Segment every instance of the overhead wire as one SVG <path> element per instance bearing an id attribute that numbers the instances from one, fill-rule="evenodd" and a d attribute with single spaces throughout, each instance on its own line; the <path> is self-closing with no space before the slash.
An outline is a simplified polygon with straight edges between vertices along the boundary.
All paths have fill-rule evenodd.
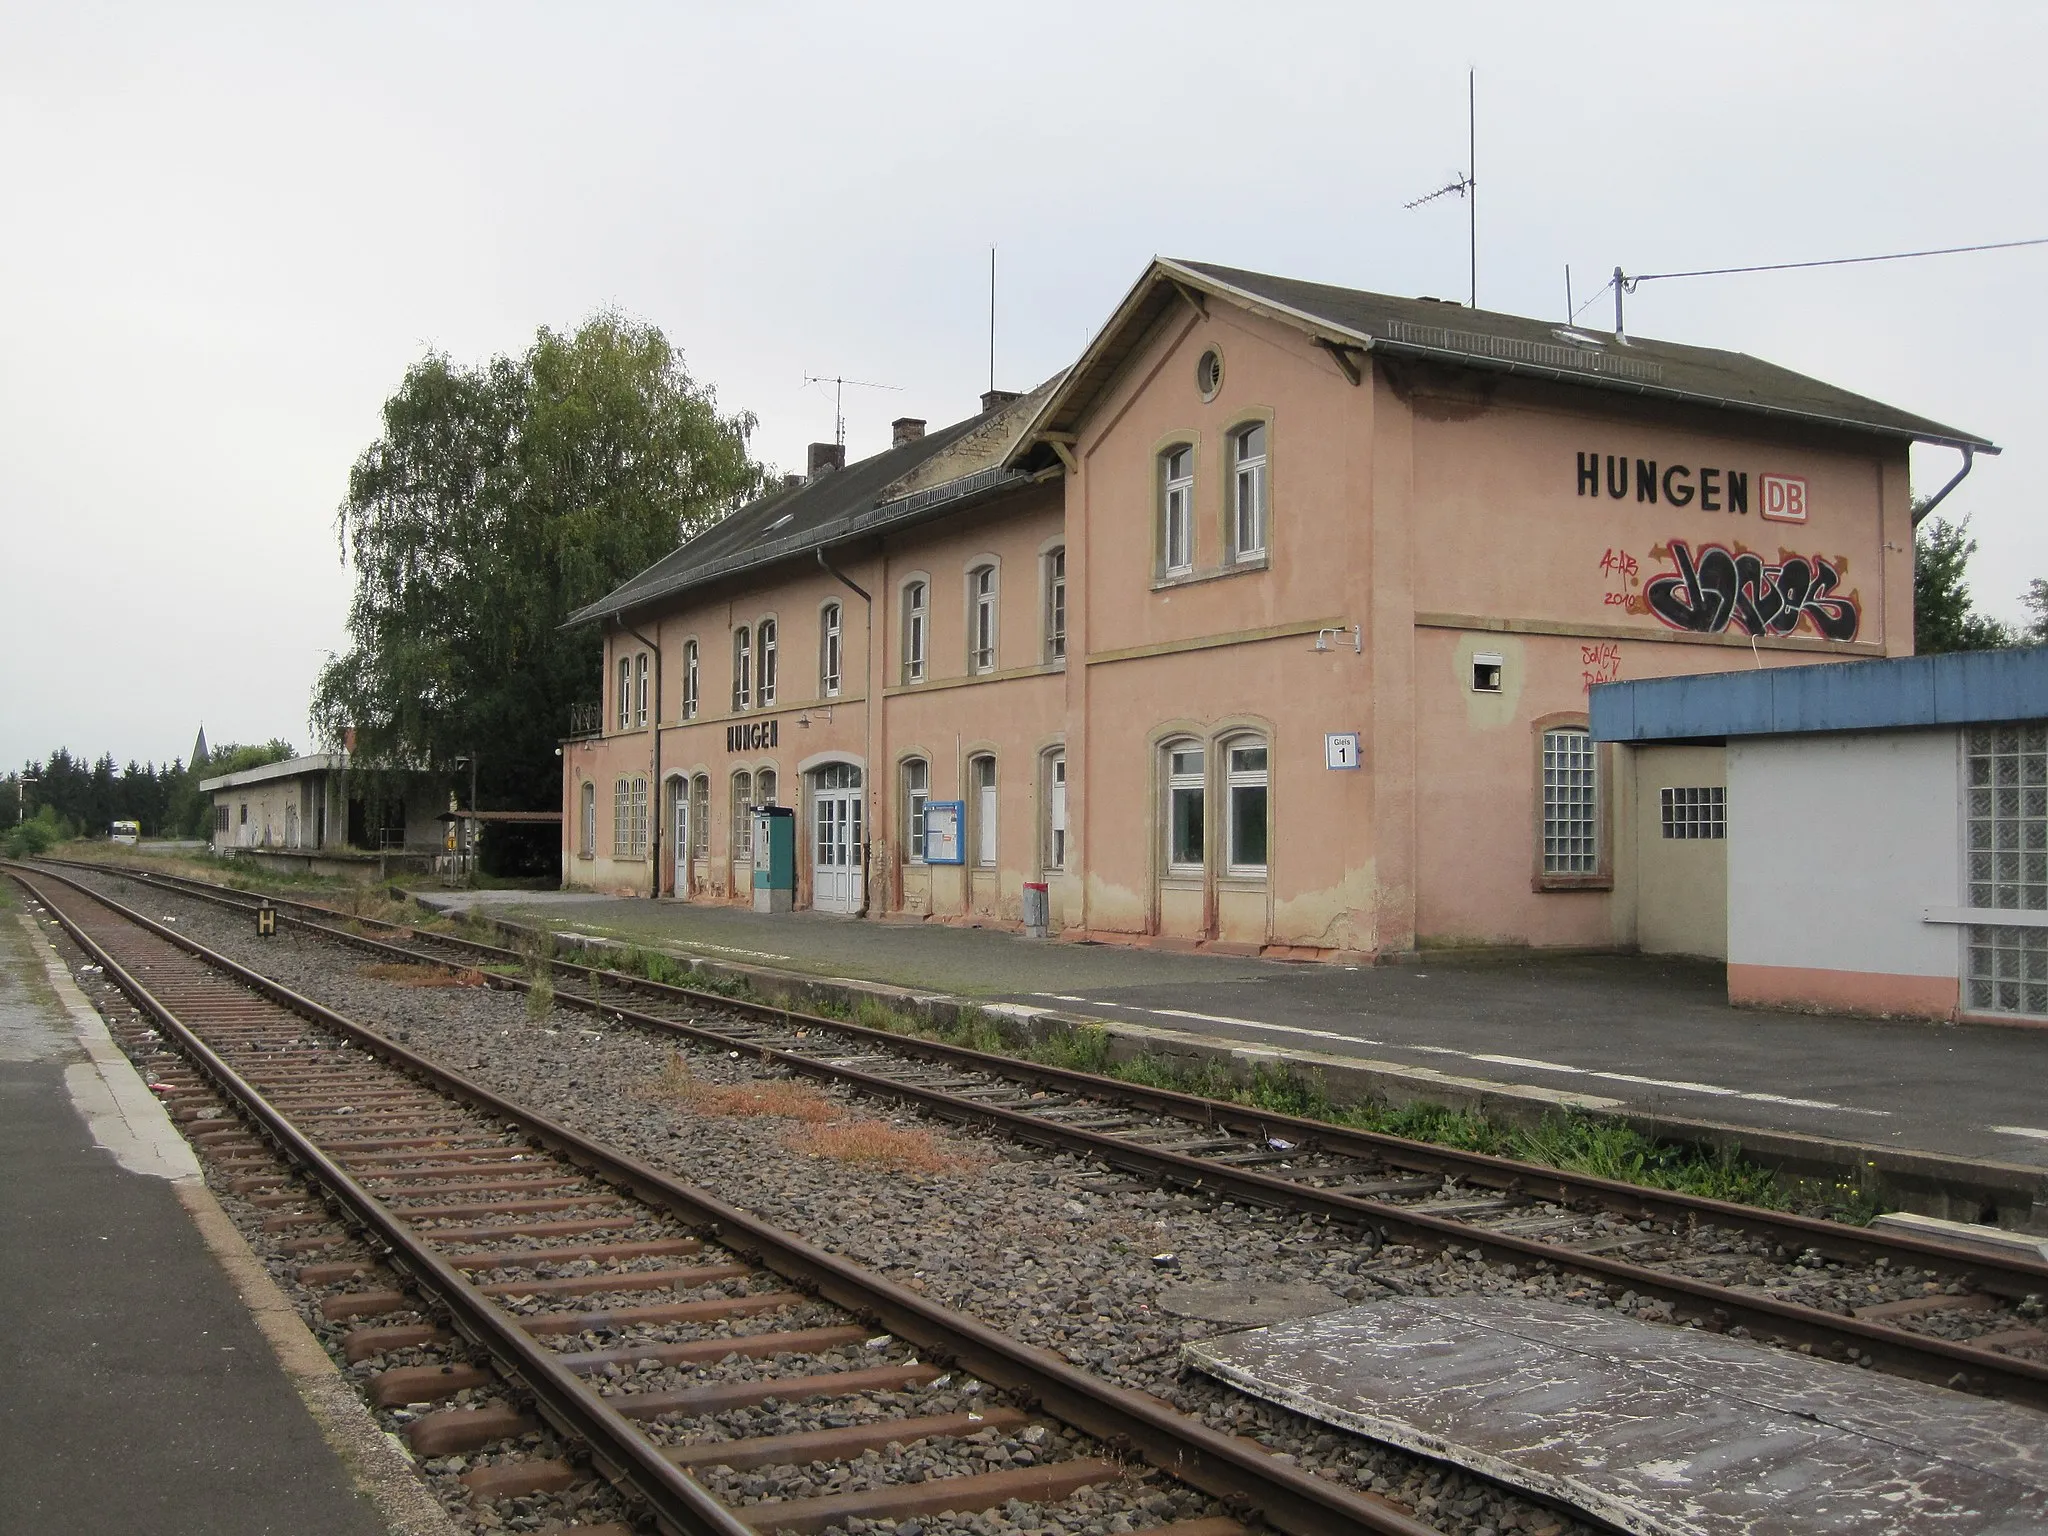
<path id="1" fill-rule="evenodd" d="M 1625 280 L 1632 286 L 1643 281 L 1801 269 L 1880 262 L 2048 245 L 2048 237 L 2036 238 L 1847 258 L 1764 264 L 1724 268 L 1627 275 Z"/>

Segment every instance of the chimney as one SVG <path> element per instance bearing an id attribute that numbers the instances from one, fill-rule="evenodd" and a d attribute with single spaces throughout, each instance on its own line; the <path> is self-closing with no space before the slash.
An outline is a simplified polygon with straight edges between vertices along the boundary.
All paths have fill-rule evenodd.
<path id="1" fill-rule="evenodd" d="M 892 421 L 892 447 L 897 447 L 920 439 L 925 435 L 926 423 L 924 419 L 905 417 Z"/>
<path id="2" fill-rule="evenodd" d="M 843 444 L 829 443 L 811 443 L 808 448 L 808 478 L 815 480 L 823 474 L 844 468 L 845 449 Z"/>
<path id="3" fill-rule="evenodd" d="M 788 491 L 793 490 L 805 482 L 805 476 L 790 471 L 782 476 L 782 491 Z"/>
<path id="4" fill-rule="evenodd" d="M 982 413 L 986 413 L 1020 398 L 1020 392 L 992 389 L 981 394 Z"/>

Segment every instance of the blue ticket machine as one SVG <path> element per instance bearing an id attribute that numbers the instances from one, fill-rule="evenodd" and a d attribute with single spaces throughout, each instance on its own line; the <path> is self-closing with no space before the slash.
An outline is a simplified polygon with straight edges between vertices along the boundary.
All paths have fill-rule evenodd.
<path id="1" fill-rule="evenodd" d="M 751 812 L 753 819 L 753 907 L 757 912 L 780 913 L 792 910 L 795 890 L 795 815 L 793 809 L 780 806 L 754 806 Z"/>

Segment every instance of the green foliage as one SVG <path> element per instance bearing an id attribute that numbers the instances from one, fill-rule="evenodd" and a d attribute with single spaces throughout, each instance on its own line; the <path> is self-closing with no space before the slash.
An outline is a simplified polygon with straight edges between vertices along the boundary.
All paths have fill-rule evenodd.
<path id="1" fill-rule="evenodd" d="M 1991 649 L 2012 645 L 2019 639 L 2007 625 L 1976 610 L 1965 579 L 1966 566 L 1978 547 L 1975 540 L 1968 537 L 1968 517 L 1952 525 L 1937 515 L 1927 518 L 1916 532 L 1914 612 L 1916 652 L 1922 654 Z"/>
<path id="2" fill-rule="evenodd" d="M 313 719 L 328 740 L 355 728 L 359 753 L 371 762 L 447 762 L 460 753 L 479 754 L 481 804 L 548 805 L 559 799 L 559 765 L 553 754 L 571 704 L 599 696 L 601 658 L 594 634 L 560 629 L 570 611 L 605 594 L 758 489 L 763 471 L 747 454 L 750 414 L 719 415 L 713 391 L 691 380 L 680 355 L 656 327 L 601 313 L 568 336 L 543 329 L 526 353 L 467 367 L 437 353 L 416 364 L 384 407 L 382 435 L 356 461 L 337 521 L 356 582 L 349 615 L 350 650 L 324 667 L 314 690 Z"/>
<path id="3" fill-rule="evenodd" d="M 0 847 L 9 858 L 24 859 L 39 856 L 58 844 L 77 836 L 76 828 L 58 815 L 52 807 L 44 806 L 36 815 L 7 829 L 4 839 L 0 839 Z"/>

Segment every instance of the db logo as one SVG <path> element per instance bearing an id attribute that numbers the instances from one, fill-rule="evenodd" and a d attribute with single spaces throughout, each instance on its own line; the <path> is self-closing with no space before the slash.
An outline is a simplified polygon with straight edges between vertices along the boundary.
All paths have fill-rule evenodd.
<path id="1" fill-rule="evenodd" d="M 1804 524 L 1807 520 L 1807 482 L 1805 478 L 1765 473 L 1759 479 L 1761 517 L 1770 520 Z"/>

